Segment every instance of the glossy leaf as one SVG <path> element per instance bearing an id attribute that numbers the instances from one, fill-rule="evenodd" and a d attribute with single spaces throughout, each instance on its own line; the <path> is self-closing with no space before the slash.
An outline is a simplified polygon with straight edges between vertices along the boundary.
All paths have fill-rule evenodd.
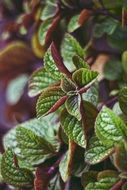
<path id="1" fill-rule="evenodd" d="M 82 68 L 78 70 L 73 73 L 72 78 L 75 83 L 79 86 L 82 87 L 89 84 L 90 83 L 94 81 L 92 80 L 95 80 L 97 78 L 98 74 L 97 72 L 93 71 L 83 68 Z"/>
<path id="2" fill-rule="evenodd" d="M 43 92 L 40 96 L 37 102 L 37 106 L 36 108 L 37 112 L 37 116 L 40 117 L 53 112 L 55 111 L 65 102 L 66 98 L 66 97 L 64 93 L 60 88 L 61 87 L 50 87 L 43 91 Z"/>
<path id="3" fill-rule="evenodd" d="M 61 48 L 61 52 L 64 62 L 65 65 L 70 72 L 74 71 L 75 69 L 75 67 L 72 60 L 73 56 L 77 55 L 83 58 L 84 56 L 84 51 L 81 47 L 77 40 L 72 36 L 70 34 L 66 34 L 63 41 Z"/>
<path id="4" fill-rule="evenodd" d="M 51 85 L 51 84 L 55 84 L 57 83 L 57 79 L 56 81 L 44 68 L 40 68 L 42 69 L 39 69 L 33 73 L 29 81 L 29 91 L 28 93 L 30 97 L 33 97 L 41 93 L 43 90 L 44 89 Z"/>
<path id="5" fill-rule="evenodd" d="M 50 73 L 50 74 L 54 79 L 59 80 L 60 80 L 61 76 L 61 74 L 56 65 L 52 56 L 51 52 L 51 48 L 49 48 L 46 53 L 44 57 L 44 65 L 47 72 Z"/>
<path id="6" fill-rule="evenodd" d="M 81 96 L 79 95 L 75 95 L 73 96 L 69 96 L 65 103 L 66 108 L 69 114 L 75 117 L 80 121 L 81 119 L 80 107 L 81 105 Z"/>
<path id="7" fill-rule="evenodd" d="M 11 149 L 9 149 L 3 154 L 1 164 L 1 173 L 3 178 L 5 182 L 16 187 L 32 186 L 31 185 L 33 184 L 33 176 L 31 172 L 29 170 L 20 168 L 18 166 L 17 167 L 15 162 L 14 164 L 14 158 L 15 156 Z"/>
<path id="8" fill-rule="evenodd" d="M 16 130 L 16 134 L 17 146 L 20 150 L 20 152 L 19 154 L 22 159 L 27 160 L 32 165 L 34 165 L 39 164 L 43 162 L 47 159 L 55 155 L 55 154 L 58 150 L 57 143 L 56 146 L 55 146 L 43 136 L 44 137 L 41 137 L 35 134 L 32 130 L 22 127 L 18 127 Z"/>
<path id="9" fill-rule="evenodd" d="M 85 153 L 85 161 L 90 164 L 96 164 L 102 161 L 108 157 L 113 151 L 113 150 L 112 146 L 104 145 L 103 144 L 97 137 L 92 137 L 88 145 L 87 149 Z"/>
<path id="10" fill-rule="evenodd" d="M 72 140 L 79 145 L 83 147 L 87 146 L 86 145 L 86 143 L 84 133 L 83 131 L 81 122 L 77 120 L 74 116 L 70 115 L 66 110 L 64 110 L 61 115 L 61 124 L 66 134 L 69 138 L 71 140 Z"/>
<path id="11" fill-rule="evenodd" d="M 125 139 L 127 134 L 126 131 L 127 127 L 123 121 L 117 116 L 108 108 L 107 107 L 103 107 L 103 108 L 98 115 L 96 120 L 95 127 L 96 134 L 99 139 L 106 145 L 114 145 L 115 143 L 119 143 L 119 141 L 123 139 L 125 136 Z"/>

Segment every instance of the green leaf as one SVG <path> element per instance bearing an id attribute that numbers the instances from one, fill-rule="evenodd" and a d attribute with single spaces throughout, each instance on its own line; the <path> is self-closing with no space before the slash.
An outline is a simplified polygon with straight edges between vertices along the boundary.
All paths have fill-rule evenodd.
<path id="1" fill-rule="evenodd" d="M 106 16 L 106 18 L 99 22 L 100 23 L 95 24 L 94 31 L 94 37 L 98 38 L 102 37 L 105 33 L 109 35 L 112 35 L 116 29 L 119 23 L 116 19 L 112 18 L 107 18 Z"/>
<path id="2" fill-rule="evenodd" d="M 105 145 L 96 137 L 92 137 L 88 145 L 87 149 L 85 153 L 85 161 L 90 164 L 96 164 L 102 161 L 108 157 L 113 151 L 113 150 L 112 146 Z"/>
<path id="3" fill-rule="evenodd" d="M 62 183 L 61 185 L 61 180 L 60 176 L 56 175 L 57 176 L 53 177 L 54 178 L 50 180 L 50 184 L 49 185 L 48 190 L 63 190 Z"/>
<path id="4" fill-rule="evenodd" d="M 82 58 L 76 55 L 74 56 L 73 57 L 73 62 L 77 70 L 78 69 L 83 68 L 90 69 L 90 67 L 87 62 L 84 62 L 86 61 Z"/>
<path id="5" fill-rule="evenodd" d="M 14 158 L 16 159 L 14 154 L 11 149 L 9 149 L 3 154 L 1 164 L 1 173 L 3 178 L 5 182 L 16 187 L 32 186 L 33 182 L 33 176 L 31 172 L 29 170 L 20 168 L 18 166 L 17 167 L 15 162 L 14 164 Z"/>
<path id="6" fill-rule="evenodd" d="M 44 21 L 51 18 L 55 16 L 57 8 L 57 5 L 51 3 L 47 3 L 47 4 L 44 8 L 43 10 L 42 8 L 42 14 L 41 12 L 40 18 L 43 22 Z"/>
<path id="7" fill-rule="evenodd" d="M 76 86 L 70 79 L 65 76 L 63 76 L 61 82 L 61 89 L 66 93 L 70 92 L 74 92 L 75 91 L 77 87 Z"/>
<path id="8" fill-rule="evenodd" d="M 81 119 L 80 107 L 81 105 L 81 96 L 79 95 L 71 95 L 73 96 L 69 96 L 65 103 L 66 108 L 69 114 L 75 117 L 80 121 Z"/>
<path id="9" fill-rule="evenodd" d="M 3 182 L 3 178 L 1 174 L 1 164 L 2 158 L 2 154 L 0 154 L 0 182 L 1 184 Z"/>
<path id="10" fill-rule="evenodd" d="M 54 60 L 51 53 L 51 49 L 49 46 L 49 48 L 45 54 L 44 59 L 44 66 L 47 72 L 51 74 L 49 75 L 53 76 L 51 77 L 57 80 L 60 80 L 62 75 L 55 64 Z"/>
<path id="11" fill-rule="evenodd" d="M 81 15 L 77 14 L 79 15 L 74 15 L 70 20 L 69 24 L 68 25 L 68 29 L 67 29 L 69 33 L 72 33 L 73 32 L 80 27 L 79 21 L 78 23 L 79 17 Z"/>
<path id="12" fill-rule="evenodd" d="M 54 79 L 53 78 L 44 68 L 40 68 L 42 69 L 39 69 L 33 73 L 29 81 L 29 91 L 28 93 L 30 97 L 32 97 L 36 96 L 42 92 L 43 90 L 44 89 L 51 85 L 52 84 L 54 84 L 58 81 Z"/>
<path id="13" fill-rule="evenodd" d="M 92 182 L 96 182 L 97 178 L 97 176 L 98 172 L 96 171 L 90 170 L 92 171 L 87 171 L 83 173 L 81 178 L 81 182 L 84 188 L 90 183 Z"/>
<path id="14" fill-rule="evenodd" d="M 67 110 L 63 110 L 65 111 L 62 111 L 60 120 L 61 122 L 61 124 L 66 134 L 69 138 L 69 139 L 74 141 L 76 143 L 84 148 L 86 147 L 86 143 L 84 133 L 82 127 L 82 123 L 79 121 L 73 116 L 68 113 Z"/>
<path id="15" fill-rule="evenodd" d="M 16 130 L 16 134 L 17 146 L 20 150 L 19 154 L 18 154 L 24 161 L 27 160 L 32 166 L 37 165 L 43 162 L 47 159 L 54 156 L 59 149 L 59 147 L 57 143 L 56 146 L 46 139 L 46 137 L 41 137 L 35 134 L 32 130 L 22 127 L 18 127 Z"/>
<path id="16" fill-rule="evenodd" d="M 65 154 L 60 163 L 59 168 L 60 174 L 62 178 L 63 181 L 66 182 L 68 180 L 72 173 L 73 164 L 74 156 L 76 148 L 76 146 L 74 142 L 70 141 L 69 144 L 69 149 Z"/>
<path id="17" fill-rule="evenodd" d="M 122 111 L 126 116 L 127 114 L 127 87 L 124 87 L 120 90 L 118 98 L 120 107 Z"/>
<path id="18" fill-rule="evenodd" d="M 38 35 L 39 42 L 43 47 L 45 45 L 45 41 L 48 29 L 50 28 L 52 23 L 52 19 L 48 19 L 43 22 L 42 23 L 39 28 Z"/>
<path id="19" fill-rule="evenodd" d="M 115 148 L 115 152 L 113 156 L 113 162 L 116 167 L 118 170 L 119 171 L 125 171 L 126 173 L 127 169 L 127 159 L 126 161 L 127 155 L 127 149 L 126 148 L 127 144 L 125 143 L 119 143 Z"/>
<path id="20" fill-rule="evenodd" d="M 99 89 L 98 83 L 96 83 L 92 85 L 87 91 L 88 92 L 83 93 L 82 96 L 83 100 L 87 101 L 91 103 L 96 106 L 97 106 L 99 99 L 99 93 L 98 89 Z"/>
<path id="21" fill-rule="evenodd" d="M 106 9 L 111 9 L 122 8 L 123 4 L 124 4 L 124 0 L 118 1 L 120 0 L 103 0 L 103 3 Z M 95 4 L 98 8 L 101 8 L 102 6 L 98 0 L 93 0 Z"/>
<path id="22" fill-rule="evenodd" d="M 59 150 L 60 144 L 57 136 L 60 123 L 58 121 L 58 116 L 55 114 L 51 114 L 43 118 L 37 119 L 32 119 L 26 122 L 19 124 L 14 128 L 9 131 L 4 137 L 3 141 L 4 143 L 4 147 L 6 151 L 9 148 L 14 149 L 12 150 L 16 153 L 14 154 L 19 154 L 21 150 L 20 151 L 20 147 L 18 147 L 17 137 L 16 136 L 16 132 L 17 128 L 18 128 L 22 127 L 27 129 L 33 132 L 35 135 L 45 139 L 57 150 L 55 151 Z M 19 165 L 24 168 L 25 167 L 26 169 L 26 167 L 33 170 L 33 167 L 29 161 L 29 158 L 24 160 L 21 158 L 19 158 Z"/>
<path id="23" fill-rule="evenodd" d="M 42 68 L 40 69 L 39 69 L 33 73 L 29 81 L 29 91 L 28 93 L 30 97 L 33 97 L 41 93 L 43 90 L 44 89 L 51 85 L 52 84 L 54 84 L 58 81 L 54 79 L 45 69 L 46 68 Z"/>
<path id="24" fill-rule="evenodd" d="M 117 30 L 115 30 L 115 31 L 112 35 L 108 36 L 107 41 L 108 39 L 108 42 L 111 47 L 116 49 L 121 52 L 121 53 L 127 49 L 127 44 L 122 42 L 125 42 L 127 39 L 127 34 L 126 36 L 127 31 L 127 27 L 126 26 L 122 27 L 121 28 L 121 24 L 118 28 L 117 26 Z"/>
<path id="25" fill-rule="evenodd" d="M 124 51 L 122 55 L 122 65 L 125 72 L 127 75 L 127 51 Z"/>
<path id="26" fill-rule="evenodd" d="M 127 127 L 123 121 L 108 108 L 107 107 L 103 107 L 103 108 L 98 115 L 96 119 L 95 128 L 96 134 L 99 139 L 106 145 L 115 145 L 113 144 L 118 143 L 125 138 L 126 138 L 127 134 Z"/>
<path id="27" fill-rule="evenodd" d="M 69 34 L 66 34 L 62 43 L 61 50 L 61 52 L 64 62 L 65 65 L 70 72 L 72 72 L 76 69 L 74 65 L 72 60 L 73 56 L 77 55 L 83 58 L 84 56 L 84 51 L 78 42 L 74 37 Z"/>
<path id="28" fill-rule="evenodd" d="M 95 80 L 97 78 L 98 74 L 97 72 L 93 71 L 83 68 L 82 68 L 78 70 L 73 73 L 72 78 L 75 83 L 81 87 L 82 87 L 89 84 L 90 83 L 94 81 L 92 80 Z"/>
<path id="29" fill-rule="evenodd" d="M 7 102 L 11 105 L 15 105 L 20 99 L 22 96 L 24 92 L 24 89 L 28 81 L 28 75 L 24 74 L 21 75 L 12 80 L 11 81 L 8 85 L 7 87 L 6 94 L 6 98 Z"/>
<path id="30" fill-rule="evenodd" d="M 89 183 L 85 189 L 86 190 L 110 190 L 108 189 L 112 188 L 113 185 L 117 182 L 118 178 L 114 177 L 107 177 L 102 179 L 98 182 L 90 183 Z"/>
<path id="31" fill-rule="evenodd" d="M 62 91 L 60 87 L 52 87 L 48 88 L 45 90 L 43 92 L 40 96 L 37 102 L 37 108 L 36 106 L 37 114 L 38 117 L 45 116 L 45 115 L 55 111 L 64 103 L 65 99 L 65 95 L 63 91 Z"/>
<path id="32" fill-rule="evenodd" d="M 117 80 L 121 78 L 122 72 L 122 65 L 120 61 L 118 60 L 112 59 L 114 60 L 110 60 L 105 64 L 104 71 L 104 75 L 106 79 L 111 80 Z"/>

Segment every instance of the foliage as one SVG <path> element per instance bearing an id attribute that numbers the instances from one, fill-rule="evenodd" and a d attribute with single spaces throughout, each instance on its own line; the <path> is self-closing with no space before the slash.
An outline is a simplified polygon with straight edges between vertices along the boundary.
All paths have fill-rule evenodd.
<path id="1" fill-rule="evenodd" d="M 1 14 L 3 18 L 6 11 L 11 15 L 13 20 L 13 24 L 8 21 L 0 31 L 4 44 L 0 53 L 0 68 L 1 80 L 5 86 L 7 105 L 10 105 L 10 112 L 16 124 L 3 138 L 4 153 L 0 155 L 0 181 L 2 185 L 5 185 L 5 189 L 12 187 L 14 190 L 18 189 L 29 190 L 69 190 L 123 190 L 127 188 L 127 79 L 127 46 L 126 42 L 127 36 L 127 4 L 125 0 L 90 0 L 89 2 L 84 0 L 76 1 L 78 0 L 36 0 L 26 1 L 20 0 L 18 6 L 15 0 L 8 0 L 0 4 L 0 8 L 4 10 Z M 15 112 L 21 108 L 23 111 L 21 122 L 15 116 L 12 110 L 12 105 Z M 5 30 L 10 35 L 5 41 L 6 35 L 2 37 Z M 29 115 L 27 110 L 31 104 Z M 23 109 L 21 105 L 26 105 Z M 7 71 L 10 75 L 6 76 Z M 13 12 L 16 17 L 14 19 Z"/>

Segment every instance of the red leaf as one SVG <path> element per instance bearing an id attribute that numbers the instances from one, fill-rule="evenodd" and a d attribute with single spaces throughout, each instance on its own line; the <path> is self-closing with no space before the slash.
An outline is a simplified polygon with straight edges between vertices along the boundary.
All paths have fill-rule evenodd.
<path id="1" fill-rule="evenodd" d="M 48 175 L 46 175 L 46 172 L 41 168 L 37 168 L 35 175 L 35 179 L 34 184 L 35 190 L 48 190 L 48 188 L 49 180 L 50 180 Z"/>
<path id="2" fill-rule="evenodd" d="M 63 105 L 67 98 L 67 96 L 64 96 L 60 98 L 52 107 L 48 112 L 47 114 L 53 113 L 54 112 L 62 105 Z"/>
<path id="3" fill-rule="evenodd" d="M 48 46 L 49 42 L 50 44 L 52 34 L 56 28 L 61 18 L 60 14 L 54 18 L 52 23 L 47 32 L 45 40 L 45 45 Z"/>
<path id="4" fill-rule="evenodd" d="M 83 22 L 86 22 L 91 16 L 91 11 L 89 10 L 84 9 L 80 14 L 78 22 L 81 26 L 85 23 Z"/>
<path id="5" fill-rule="evenodd" d="M 54 60 L 56 65 L 59 70 L 60 71 L 65 74 L 70 78 L 71 78 L 71 74 L 65 66 L 59 53 L 54 43 L 54 41 L 51 45 L 51 50 L 52 56 Z"/>

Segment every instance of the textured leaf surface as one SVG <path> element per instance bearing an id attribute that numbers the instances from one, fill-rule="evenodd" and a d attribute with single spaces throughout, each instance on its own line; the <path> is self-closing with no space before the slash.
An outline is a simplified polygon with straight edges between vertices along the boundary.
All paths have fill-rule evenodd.
<path id="1" fill-rule="evenodd" d="M 61 48 L 61 51 L 65 66 L 67 67 L 70 72 L 74 71 L 75 69 L 75 67 L 73 63 L 72 59 L 74 55 L 77 55 L 83 58 L 84 56 L 84 51 L 81 47 L 77 40 L 72 36 L 70 34 L 66 34 L 63 41 Z"/>
<path id="2" fill-rule="evenodd" d="M 41 45 L 44 46 L 45 45 L 45 41 L 48 29 L 51 27 L 52 21 L 51 19 L 48 19 L 43 22 L 42 23 L 39 28 L 38 34 L 38 38 Z"/>
<path id="3" fill-rule="evenodd" d="M 37 116 L 40 117 L 52 112 L 56 111 L 64 102 L 65 101 L 65 97 L 64 99 L 65 95 L 63 91 L 62 91 L 60 87 L 50 87 L 52 88 L 48 88 L 44 91 L 43 92 L 39 98 L 37 102 L 37 108 L 36 106 L 37 112 Z"/>
<path id="4" fill-rule="evenodd" d="M 40 18 L 42 21 L 43 19 L 43 21 L 53 17 L 54 16 L 55 16 L 57 8 L 57 6 L 56 5 L 51 3 L 47 3 L 47 4 L 42 11 Z"/>
<path id="5" fill-rule="evenodd" d="M 70 33 L 74 31 L 80 27 L 80 24 L 78 23 L 79 17 L 79 15 L 74 15 L 71 19 L 68 25 L 68 32 Z"/>
<path id="6" fill-rule="evenodd" d="M 119 100 L 119 104 L 121 109 L 126 116 L 127 112 L 127 87 L 124 87 L 120 90 L 118 98 Z"/>
<path id="7" fill-rule="evenodd" d="M 76 144 L 74 142 L 70 141 L 69 142 L 69 149 L 65 154 L 63 158 L 60 163 L 59 168 L 60 173 L 62 178 L 65 183 L 71 175 L 72 173 L 73 163 L 74 165 L 73 160 L 74 162 L 74 156 L 76 148 Z"/>
<path id="8" fill-rule="evenodd" d="M 73 57 L 73 62 L 77 70 L 78 69 L 83 68 L 90 69 L 90 65 L 89 67 L 88 63 L 86 63 L 84 59 L 76 55 L 74 56 Z"/>
<path id="9" fill-rule="evenodd" d="M 34 132 L 29 129 L 23 127 L 19 127 L 16 129 L 16 133 L 17 145 L 20 150 L 20 152 L 19 154 L 21 158 L 25 160 L 27 159 L 31 165 L 35 165 L 43 162 L 48 158 L 49 158 L 55 155 L 55 154 L 58 150 L 56 145 L 56 147 L 50 142 L 43 136 L 44 137 L 37 136 Z"/>
<path id="10" fill-rule="evenodd" d="M 127 169 L 127 158 L 126 160 L 127 156 L 126 144 L 122 143 L 119 143 L 115 148 L 115 152 L 113 156 L 114 162 L 114 164 L 118 170 L 119 171 L 125 171 L 126 173 Z"/>
<path id="11" fill-rule="evenodd" d="M 90 87 L 87 91 L 88 92 L 83 93 L 82 96 L 83 100 L 87 101 L 91 103 L 96 106 L 97 106 L 99 99 L 99 95 L 98 88 L 99 88 L 98 84 L 95 83 L 95 84 Z"/>
<path id="12" fill-rule="evenodd" d="M 99 182 L 89 183 L 85 189 L 86 190 L 108 190 L 116 183 L 118 179 L 115 177 L 106 177 L 108 178 L 101 179 Z"/>
<path id="13" fill-rule="evenodd" d="M 115 143 L 119 143 L 119 141 L 123 139 L 124 135 L 125 137 L 127 133 L 127 128 L 123 121 L 110 110 L 109 108 L 105 107 L 104 107 L 98 115 L 96 121 L 95 126 L 96 134 L 101 141 L 105 144 L 114 145 Z"/>
<path id="14" fill-rule="evenodd" d="M 127 27 L 125 26 L 126 27 L 121 27 L 121 26 L 120 24 L 118 28 L 117 26 L 117 30 L 115 30 L 115 32 L 111 35 L 109 35 L 107 39 L 109 44 L 112 48 L 116 49 L 121 52 L 125 51 L 127 49 L 127 45 L 126 43 L 122 43 L 127 40 L 127 34 L 126 36 L 127 31 Z"/>
<path id="15" fill-rule="evenodd" d="M 88 84 L 93 81 L 93 80 L 97 78 L 98 74 L 97 72 L 93 71 L 83 68 L 82 68 L 78 70 L 73 73 L 72 78 L 75 83 L 81 87 L 82 87 Z"/>
<path id="16" fill-rule="evenodd" d="M 39 69 L 33 73 L 29 81 L 29 91 L 28 93 L 30 97 L 36 96 L 37 95 L 41 93 L 43 89 L 47 88 L 49 85 L 54 84 L 57 82 L 44 68 L 40 68 L 42 69 Z"/>
<path id="17" fill-rule="evenodd" d="M 103 144 L 100 140 L 99 141 L 97 137 L 92 137 L 90 141 L 87 149 L 85 153 L 85 161 L 90 164 L 96 164 L 107 158 L 112 152 L 113 150 L 112 146 L 108 146 L 107 144 L 107 146 L 103 145 Z"/>
<path id="18" fill-rule="evenodd" d="M 54 79 L 59 80 L 61 79 L 61 74 L 58 69 L 55 63 L 51 53 L 51 48 L 49 48 L 46 53 L 44 57 L 44 65 L 47 72 L 49 72 Z"/>
<path id="19" fill-rule="evenodd" d="M 95 25 L 94 32 L 94 37 L 98 38 L 103 37 L 101 36 L 105 34 L 105 33 L 109 35 L 113 34 L 117 27 L 119 23 L 116 19 L 110 18 L 106 18 L 106 19 L 101 22 L 102 23 L 98 23 Z"/>
<path id="20" fill-rule="evenodd" d="M 16 164 L 14 162 L 14 155 L 13 153 L 9 148 L 3 155 L 1 163 L 1 170 L 2 176 L 5 182 L 11 185 L 18 187 L 31 186 L 33 182 L 33 177 L 32 173 L 28 170 L 26 169 L 22 169 L 16 166 Z"/>
<path id="21" fill-rule="evenodd" d="M 92 171 L 87 171 L 83 173 L 81 178 L 81 182 L 84 188 L 90 183 L 92 182 L 96 182 L 97 180 L 98 171 L 90 170 Z"/>
<path id="22" fill-rule="evenodd" d="M 86 145 L 85 136 L 84 138 L 84 133 L 83 131 L 81 122 L 77 120 L 74 116 L 72 116 L 65 110 L 64 110 L 61 115 L 61 124 L 65 132 L 69 138 L 71 140 L 72 140 L 79 145 L 83 147 L 87 146 Z"/>
<path id="23" fill-rule="evenodd" d="M 16 130 L 21 127 L 22 128 L 28 129 L 29 132 L 30 130 L 30 135 L 32 131 L 33 133 L 35 138 L 37 135 L 37 139 L 39 137 L 43 139 L 52 145 L 52 146 L 56 151 L 59 150 L 60 144 L 58 138 L 56 134 L 58 130 L 59 126 L 58 117 L 56 114 L 51 114 L 43 118 L 37 119 L 32 119 L 26 122 L 22 123 L 18 125 L 14 128 L 9 131 L 4 137 L 4 147 L 6 151 L 9 148 L 14 149 L 12 150 L 16 153 L 14 154 L 19 154 L 21 151 L 16 135 Z M 19 165 L 27 167 L 27 168 L 31 167 L 32 170 L 32 168 L 31 164 L 33 164 L 33 163 L 29 161 L 29 157 L 32 157 L 32 154 L 29 153 L 32 151 L 32 146 L 31 149 L 26 153 L 31 155 L 25 159 L 25 160 L 21 158 L 21 162 L 19 162 Z M 40 159 L 40 158 L 44 156 L 42 155 L 43 151 L 40 151 L 40 156 L 34 154 L 33 152 L 34 156 L 30 159 L 37 159 L 34 161 L 39 161 L 38 158 Z M 36 144 L 36 141 L 33 142 L 31 142 Z M 24 151 L 23 149 L 23 153 L 24 155 Z M 35 152 L 37 151 L 39 150 L 35 150 Z M 24 135 L 23 140 L 25 137 Z M 27 136 L 26 136 L 27 138 L 29 137 Z M 42 145 L 41 146 L 42 148 Z"/>
<path id="24" fill-rule="evenodd" d="M 61 82 L 61 89 L 66 93 L 70 92 L 74 92 L 76 90 L 76 86 L 70 79 L 65 76 L 63 76 Z"/>
<path id="25" fill-rule="evenodd" d="M 72 95 L 74 96 L 69 96 L 65 103 L 66 108 L 69 114 L 75 117 L 80 121 L 81 119 L 80 107 L 81 105 L 81 96 L 79 95 Z"/>

